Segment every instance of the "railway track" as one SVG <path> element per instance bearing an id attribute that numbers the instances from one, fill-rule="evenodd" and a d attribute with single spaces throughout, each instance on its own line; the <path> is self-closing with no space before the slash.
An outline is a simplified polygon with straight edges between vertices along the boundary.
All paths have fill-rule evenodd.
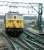
<path id="1" fill-rule="evenodd" d="M 28 31 L 24 31 L 24 33 L 15 41 L 14 38 L 11 38 L 15 43 L 16 42 L 21 45 L 28 50 L 44 50 L 44 40 L 43 42 L 44 37 L 43 39 L 41 36 L 34 34 L 30 32 L 30 34 Z"/>
<path id="2" fill-rule="evenodd" d="M 28 30 L 24 30 L 24 33 L 21 34 L 19 38 L 17 38 L 9 37 L 10 41 L 13 42 L 13 46 L 15 42 L 16 43 L 22 47 L 26 50 L 44 50 L 44 38 L 39 35 L 29 32 Z"/>
<path id="3" fill-rule="evenodd" d="M 26 34 L 28 39 L 30 39 L 30 38 L 35 40 L 33 41 L 36 41 L 44 45 L 44 38 L 39 35 L 31 33 L 32 32 L 26 31 L 25 34 Z"/>
<path id="4" fill-rule="evenodd" d="M 26 45 L 21 42 L 23 41 L 20 41 L 20 40 L 16 38 L 16 41 L 15 38 L 13 38 L 9 36 L 6 35 L 6 33 L 2 33 L 3 37 L 4 35 L 5 37 L 9 42 L 11 45 L 13 49 L 13 50 L 18 50 L 16 49 L 15 49 L 14 44 L 15 43 L 16 43 L 22 47 L 27 50 L 29 50 L 27 46 Z"/>
<path id="5" fill-rule="evenodd" d="M 36 48 L 36 47 L 39 48 L 44 48 L 44 44 L 43 46 L 42 44 L 35 41 L 34 42 L 34 38 L 32 41 L 32 38 L 23 38 L 24 40 L 32 45 Z"/>
<path id="6" fill-rule="evenodd" d="M 3 31 L 2 35 L 4 38 L 5 36 L 5 38 L 8 42 L 9 45 L 7 49 L 4 50 L 15 50 L 15 48 L 10 40 L 10 39 Z"/>

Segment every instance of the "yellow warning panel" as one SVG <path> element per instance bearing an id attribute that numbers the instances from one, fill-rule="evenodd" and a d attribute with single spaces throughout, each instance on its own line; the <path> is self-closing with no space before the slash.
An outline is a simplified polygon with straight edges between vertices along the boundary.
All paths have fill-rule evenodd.
<path id="1" fill-rule="evenodd" d="M 22 20 L 6 20 L 6 28 L 24 28 L 24 21 Z"/>

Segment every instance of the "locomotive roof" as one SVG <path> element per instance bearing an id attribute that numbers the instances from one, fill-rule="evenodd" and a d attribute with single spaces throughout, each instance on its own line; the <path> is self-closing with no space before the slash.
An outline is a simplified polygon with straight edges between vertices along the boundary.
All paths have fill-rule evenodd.
<path id="1" fill-rule="evenodd" d="M 19 13 L 19 12 L 9 12 L 6 14 L 11 15 L 24 15 Z"/>

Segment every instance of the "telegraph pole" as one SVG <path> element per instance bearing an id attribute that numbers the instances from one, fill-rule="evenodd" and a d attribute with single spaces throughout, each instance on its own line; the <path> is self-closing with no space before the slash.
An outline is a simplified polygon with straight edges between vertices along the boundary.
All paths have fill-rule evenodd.
<path id="1" fill-rule="evenodd" d="M 42 10 L 43 6 L 42 8 L 42 3 L 39 3 L 39 7 L 38 18 L 38 28 L 40 33 L 42 33 Z"/>

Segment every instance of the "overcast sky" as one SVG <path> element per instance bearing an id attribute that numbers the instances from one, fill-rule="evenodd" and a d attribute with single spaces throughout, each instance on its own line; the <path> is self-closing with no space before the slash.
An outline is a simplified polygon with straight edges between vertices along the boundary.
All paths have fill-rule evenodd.
<path id="1" fill-rule="evenodd" d="M 43 7 L 44 5 L 44 0 L 0 0 L 0 1 L 4 1 L 15 2 L 21 2 L 32 3 L 43 3 Z M 7 6 L 5 9 L 5 6 L 1 7 L 0 5 L 0 15 L 3 11 L 3 15 L 4 13 L 9 11 L 9 8 Z M 44 19 L 44 12 L 42 16 Z M 3 2 L 3 4 L 4 4 L 4 3 Z M 6 9 L 7 9 L 7 10 L 6 11 Z"/>
<path id="2" fill-rule="evenodd" d="M 30 2 L 33 3 L 31 2 L 36 3 L 34 2 L 39 3 L 44 3 L 44 0 L 0 0 L 1 1 L 8 1 L 12 2 L 10 1 L 15 2 Z"/>

